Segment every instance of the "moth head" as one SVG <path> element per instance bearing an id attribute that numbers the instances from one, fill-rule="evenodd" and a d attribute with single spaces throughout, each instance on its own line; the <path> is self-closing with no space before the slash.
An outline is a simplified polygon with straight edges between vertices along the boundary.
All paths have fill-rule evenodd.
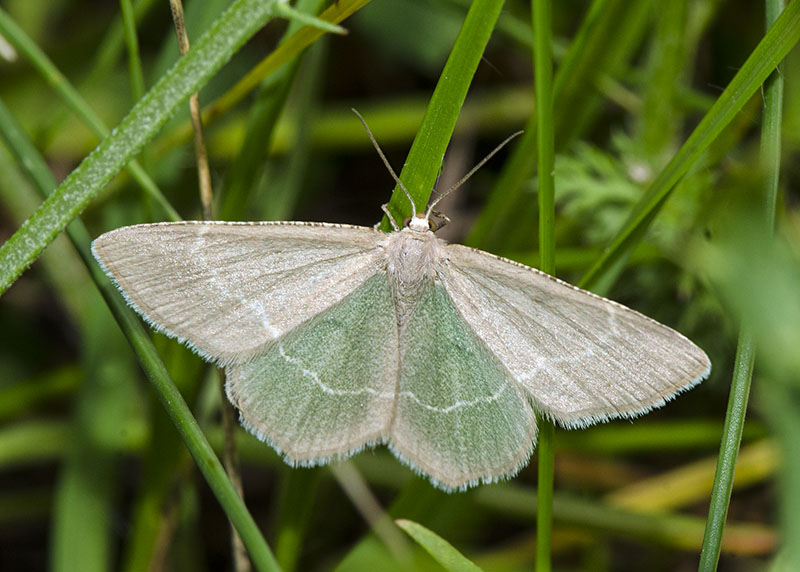
<path id="1" fill-rule="evenodd" d="M 435 226 L 423 213 L 415 213 L 412 217 L 407 217 L 404 223 L 404 227 L 416 233 L 423 233 L 436 230 Z"/>
<path id="2" fill-rule="evenodd" d="M 445 215 L 437 211 L 432 211 L 425 214 L 417 213 L 412 216 L 404 218 L 403 227 L 408 228 L 415 232 L 425 232 L 429 230 L 435 232 L 447 224 L 451 220 Z"/>

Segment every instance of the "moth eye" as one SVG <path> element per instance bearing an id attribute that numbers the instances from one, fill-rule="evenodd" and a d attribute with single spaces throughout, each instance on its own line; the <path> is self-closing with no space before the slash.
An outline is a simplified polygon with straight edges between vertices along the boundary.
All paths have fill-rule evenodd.
<path id="1" fill-rule="evenodd" d="M 403 228 L 408 227 L 411 221 L 412 217 L 408 216 L 410 217 L 406 217 L 403 222 Z"/>

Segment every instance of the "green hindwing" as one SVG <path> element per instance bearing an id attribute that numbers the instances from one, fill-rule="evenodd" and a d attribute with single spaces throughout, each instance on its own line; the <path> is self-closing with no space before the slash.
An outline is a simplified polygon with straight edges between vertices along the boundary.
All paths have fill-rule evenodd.
<path id="1" fill-rule="evenodd" d="M 461 488 L 481 482 L 490 482 L 515 474 L 527 461 L 532 451 L 536 432 L 534 415 L 528 399 L 500 363 L 457 311 L 443 286 L 433 283 L 423 294 L 416 310 L 401 333 L 400 378 L 391 441 L 394 451 L 416 470 L 429 474 L 443 488 Z"/>
<path id="2" fill-rule="evenodd" d="M 386 274 L 380 271 L 338 303 L 291 331 L 271 345 L 267 351 L 246 362 L 228 367 L 227 391 L 231 400 L 240 410 L 243 424 L 261 439 L 270 443 L 293 464 L 312 465 L 353 454 L 367 445 L 380 441 L 390 420 L 395 391 L 397 366 L 397 328 L 393 302 Z"/>

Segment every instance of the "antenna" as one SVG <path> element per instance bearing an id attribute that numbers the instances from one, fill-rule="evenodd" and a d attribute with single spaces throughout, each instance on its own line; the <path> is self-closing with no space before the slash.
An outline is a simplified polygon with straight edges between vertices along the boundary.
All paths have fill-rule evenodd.
<path id="1" fill-rule="evenodd" d="M 523 133 L 521 129 L 509 136 L 476 165 L 465 175 L 445 192 L 438 196 L 435 200 L 431 202 L 426 211 L 425 216 L 426 220 L 429 217 L 434 207 L 443 199 L 462 185 L 478 170 L 506 145 L 515 138 Z"/>
<path id="2" fill-rule="evenodd" d="M 416 211 L 415 204 L 410 194 L 402 183 L 385 156 L 383 152 L 363 117 L 361 115 L 356 109 L 352 108 L 351 109 L 361 122 L 365 129 L 373 145 L 395 182 L 403 191 L 411 204 L 412 214 L 416 218 Z"/>

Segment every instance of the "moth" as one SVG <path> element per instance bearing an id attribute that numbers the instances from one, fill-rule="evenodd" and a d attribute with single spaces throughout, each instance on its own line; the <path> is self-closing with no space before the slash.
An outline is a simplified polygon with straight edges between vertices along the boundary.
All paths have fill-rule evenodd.
<path id="1" fill-rule="evenodd" d="M 569 429 L 643 414 L 703 380 L 711 372 L 708 356 L 685 336 L 625 306 L 580 289 L 530 267 L 479 250 L 445 242 L 434 234 L 430 220 L 434 203 L 423 213 L 415 213 L 406 225 L 389 234 L 367 227 L 305 222 L 187 222 L 134 225 L 109 232 L 94 240 L 91 251 L 134 309 L 156 329 L 185 343 L 204 358 L 226 369 L 226 391 L 245 428 L 279 452 L 290 465 L 312 466 L 348 457 L 365 448 L 384 443 L 404 463 L 446 491 L 511 477 L 530 460 L 537 434 L 536 412 Z"/>

